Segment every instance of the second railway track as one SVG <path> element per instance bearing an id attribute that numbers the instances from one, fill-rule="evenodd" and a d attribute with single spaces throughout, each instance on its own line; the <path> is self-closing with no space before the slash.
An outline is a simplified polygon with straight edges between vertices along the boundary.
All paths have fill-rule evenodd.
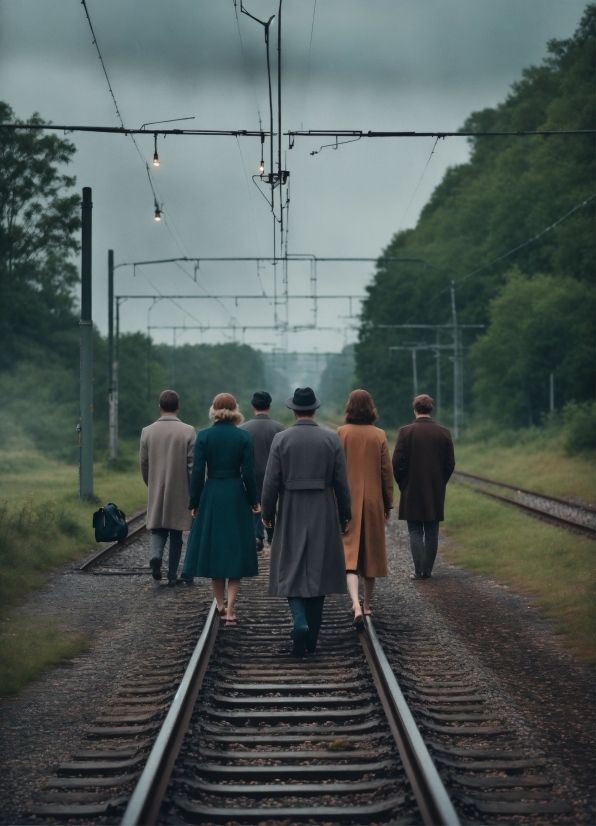
<path id="1" fill-rule="evenodd" d="M 596 538 L 596 508 L 590 504 L 582 504 L 518 487 L 461 471 L 455 471 L 453 475 L 455 479 L 468 484 L 483 494 L 503 503 L 513 506 L 530 515 L 560 527 L 575 531 L 594 539 Z M 501 495 L 503 492 L 510 495 Z"/>

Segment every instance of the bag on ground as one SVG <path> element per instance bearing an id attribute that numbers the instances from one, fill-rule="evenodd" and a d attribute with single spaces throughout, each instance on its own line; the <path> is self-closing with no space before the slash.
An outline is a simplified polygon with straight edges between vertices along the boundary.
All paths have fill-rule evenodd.
<path id="1" fill-rule="evenodd" d="M 124 512 L 117 507 L 114 503 L 108 503 L 106 506 L 101 508 L 93 514 L 93 527 L 95 531 L 95 538 L 97 542 L 107 542 L 122 541 L 128 536 L 128 527 Z"/>

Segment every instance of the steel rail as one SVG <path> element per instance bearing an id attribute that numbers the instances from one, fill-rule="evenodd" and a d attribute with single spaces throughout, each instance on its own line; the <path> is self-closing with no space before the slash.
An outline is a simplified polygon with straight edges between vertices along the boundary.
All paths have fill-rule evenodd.
<path id="1" fill-rule="evenodd" d="M 220 618 L 215 600 L 213 600 L 205 625 L 180 685 L 121 821 L 121 826 L 153 826 L 157 821 L 162 800 L 189 724 L 220 626 Z M 411 784 L 425 824 L 429 826 L 459 826 L 460 822 L 385 655 L 371 620 L 366 617 L 366 633 L 360 633 L 360 640 L 406 772 Z"/>
<path id="2" fill-rule="evenodd" d="M 523 504 L 513 499 L 496 494 L 475 485 L 473 489 L 484 495 L 506 504 L 510 505 L 532 516 L 557 526 L 578 532 L 591 538 L 596 540 L 596 529 L 590 527 L 586 525 L 551 514 L 546 511 Z"/>
<path id="3" fill-rule="evenodd" d="M 173 701 L 129 802 L 121 822 L 122 826 L 150 826 L 156 823 L 164 793 L 169 782 L 172 770 L 182 744 L 210 658 L 220 625 L 220 618 L 215 598 L 208 613 L 204 627 Z"/>
<path id="4" fill-rule="evenodd" d="M 132 540 L 136 538 L 146 530 L 146 523 L 144 523 L 130 532 L 124 540 L 114 542 L 99 550 L 83 563 L 78 569 L 80 571 L 87 571 L 101 559 L 114 550 L 125 545 Z M 127 521 L 127 525 L 139 519 L 146 516 L 146 511 L 144 511 Z"/>
<path id="5" fill-rule="evenodd" d="M 575 508 L 596 512 L 596 505 L 589 503 L 580 504 L 570 500 L 545 494 L 540 492 L 530 490 L 517 486 L 493 480 L 473 474 L 461 471 L 455 471 L 453 476 L 459 476 L 475 480 L 481 482 L 505 488 L 516 492 L 534 496 Z"/>
<path id="6" fill-rule="evenodd" d="M 460 821 L 426 746 L 377 636 L 371 619 L 368 615 L 365 619 L 365 632 L 360 634 L 360 640 L 392 732 L 397 744 L 404 768 L 409 779 L 424 822 L 428 826 L 458 826 Z"/>

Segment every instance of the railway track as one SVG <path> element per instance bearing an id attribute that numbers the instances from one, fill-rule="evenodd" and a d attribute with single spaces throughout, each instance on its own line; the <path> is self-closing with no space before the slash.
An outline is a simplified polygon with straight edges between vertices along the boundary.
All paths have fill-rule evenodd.
<path id="1" fill-rule="evenodd" d="M 412 589 L 398 611 L 393 590 L 377 593 L 378 619 L 359 635 L 352 629 L 345 596 L 328 599 L 317 655 L 297 659 L 289 655 L 290 618 L 285 601 L 266 597 L 266 559 L 262 559 L 260 577 L 243 581 L 236 628 L 221 624 L 204 581 L 190 589 L 155 589 L 167 597 L 148 650 L 141 651 L 124 664 L 118 681 L 83 728 L 80 748 L 55 768 L 26 811 L 42 823 L 102 824 L 201 823 L 257 824 L 458 823 L 452 802 L 463 822 L 498 823 L 513 816 L 519 824 L 574 823 L 568 793 L 550 770 L 548 758 L 520 736 L 465 660 L 450 650 L 454 646 L 443 624 L 433 625 Z"/>
<path id="2" fill-rule="evenodd" d="M 249 616 L 236 627 L 223 627 L 213 604 L 194 653 L 127 808 L 121 824 L 182 823 L 374 823 L 402 821 L 435 824 L 458 824 L 458 818 L 368 618 L 366 632 L 355 634 L 341 598 L 329 599 L 316 656 L 290 657 L 288 609 L 282 600 L 264 597 L 266 585 L 264 575 L 242 584 L 242 613 Z"/>
<path id="3" fill-rule="evenodd" d="M 596 507 L 589 504 L 578 504 L 568 500 L 543 494 L 456 470 L 453 475 L 456 480 L 469 483 L 479 492 L 496 500 L 515 507 L 531 516 L 541 519 L 554 525 L 578 532 L 596 540 Z M 494 489 L 513 492 L 518 499 L 496 493 Z"/>

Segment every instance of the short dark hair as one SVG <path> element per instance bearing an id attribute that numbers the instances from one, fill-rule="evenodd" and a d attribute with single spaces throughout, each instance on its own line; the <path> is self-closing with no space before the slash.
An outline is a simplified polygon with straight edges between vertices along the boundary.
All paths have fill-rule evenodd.
<path id="1" fill-rule="evenodd" d="M 429 395 L 425 394 L 418 395 L 413 401 L 412 405 L 415 411 L 420 414 L 430 414 L 434 409 L 434 401 Z"/>
<path id="2" fill-rule="evenodd" d="M 172 390 L 165 390 L 160 394 L 159 401 L 159 407 L 165 412 L 176 412 L 180 406 L 180 401 L 178 393 Z"/>
<path id="3" fill-rule="evenodd" d="M 369 393 L 365 390 L 358 389 L 351 392 L 345 407 L 344 417 L 347 424 L 372 424 L 377 420 L 378 416 L 373 400 Z"/>
<path id="4" fill-rule="evenodd" d="M 264 402 L 252 402 L 251 405 L 255 410 L 262 411 L 266 411 L 270 409 L 271 405 L 271 404 Z"/>

